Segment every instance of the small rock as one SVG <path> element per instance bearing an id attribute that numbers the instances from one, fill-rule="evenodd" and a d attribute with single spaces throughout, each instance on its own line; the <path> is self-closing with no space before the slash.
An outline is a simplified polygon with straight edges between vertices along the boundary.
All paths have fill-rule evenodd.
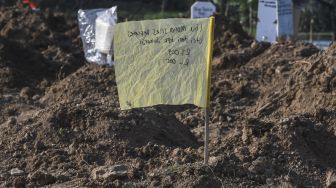
<path id="1" fill-rule="evenodd" d="M 242 131 L 242 140 L 244 144 L 247 144 L 249 141 L 250 136 L 252 133 L 250 129 L 247 127 L 245 125 Z"/>
<path id="2" fill-rule="evenodd" d="M 127 166 L 123 165 L 116 165 L 109 167 L 105 166 L 101 166 L 93 169 L 91 173 L 91 178 L 95 180 L 101 181 L 108 180 L 115 180 L 115 179 L 127 177 L 128 171 L 128 170 Z"/>
<path id="3" fill-rule="evenodd" d="M 7 124 L 10 125 L 15 125 L 17 123 L 17 119 L 15 117 L 11 117 L 7 120 Z"/>
<path id="4" fill-rule="evenodd" d="M 259 157 L 254 161 L 253 161 L 251 166 L 247 169 L 251 172 L 254 173 L 261 174 L 265 173 L 266 170 L 270 165 L 267 159 L 265 158 L 267 157 Z"/>
<path id="5" fill-rule="evenodd" d="M 0 178 L 6 178 L 10 175 L 6 172 L 4 173 L 0 173 Z M 1 186 L 0 185 L 0 187 L 1 187 Z"/>
<path id="6" fill-rule="evenodd" d="M 26 183 L 26 181 L 25 177 L 16 177 L 13 182 L 13 186 L 16 187 L 25 187 Z"/>
<path id="7" fill-rule="evenodd" d="M 19 169 L 20 168 L 13 168 L 15 169 L 11 169 L 9 173 L 11 174 L 9 175 L 16 176 L 20 176 L 24 174 L 24 171 Z"/>
<path id="8" fill-rule="evenodd" d="M 254 49 L 258 47 L 258 43 L 255 41 L 254 40 L 250 47 Z"/>
<path id="9" fill-rule="evenodd" d="M 185 163 L 190 163 L 192 161 L 192 157 L 189 155 L 187 155 L 182 158 L 182 163 L 187 164 Z"/>
<path id="10" fill-rule="evenodd" d="M 203 127 L 199 127 L 192 130 L 192 131 L 194 135 L 198 138 L 201 138 L 202 137 L 204 132 Z"/>
<path id="11" fill-rule="evenodd" d="M 151 182 L 150 187 L 158 187 L 160 184 L 160 182 L 156 180 L 155 180 Z"/>
<path id="12" fill-rule="evenodd" d="M 282 72 L 282 68 L 279 66 L 275 69 L 275 73 L 280 74 Z"/>
<path id="13" fill-rule="evenodd" d="M 25 133 L 24 138 L 26 140 L 27 140 L 31 137 L 29 133 Z"/>
<path id="14" fill-rule="evenodd" d="M 37 100 L 41 97 L 39 95 L 35 95 L 31 98 L 34 100 Z"/>
<path id="15" fill-rule="evenodd" d="M 180 148 L 177 148 L 173 150 L 172 153 L 172 157 L 178 157 L 179 156 L 181 152 Z"/>
<path id="16" fill-rule="evenodd" d="M 274 182 L 274 179 L 271 178 L 267 178 L 266 181 L 266 183 L 268 186 L 276 184 Z"/>
<path id="17" fill-rule="evenodd" d="M 223 186 L 221 182 L 219 181 L 221 180 L 215 179 L 215 177 L 207 175 L 201 175 L 198 177 L 194 179 L 196 180 L 194 180 L 192 185 L 189 187 L 203 187 L 201 188 L 206 187 L 221 187 Z"/>
<path id="18" fill-rule="evenodd" d="M 250 167 L 250 163 L 247 162 L 242 165 L 242 166 L 244 169 L 248 169 Z"/>
<path id="19" fill-rule="evenodd" d="M 78 132 L 80 131 L 78 127 L 76 127 L 72 130 L 77 133 Z"/>
<path id="20" fill-rule="evenodd" d="M 125 183 L 122 187 L 123 188 L 133 188 L 137 187 L 134 183 L 130 182 Z"/>
<path id="21" fill-rule="evenodd" d="M 228 122 L 231 122 L 233 118 L 229 116 L 226 117 L 226 118 Z"/>
<path id="22" fill-rule="evenodd" d="M 330 170 L 332 171 L 328 171 L 326 175 L 327 176 L 326 179 L 326 184 L 327 188 L 332 188 L 336 187 L 336 171 Z"/>
<path id="23" fill-rule="evenodd" d="M 129 167 L 127 174 L 130 179 L 134 179 L 139 176 L 139 174 L 143 171 L 142 169 L 144 164 L 142 160 L 141 162 L 141 159 L 136 159 L 136 160 L 132 162 L 131 167 L 130 169 Z"/>
<path id="24" fill-rule="evenodd" d="M 68 148 L 68 154 L 70 155 L 75 154 L 76 150 L 75 145 L 75 143 L 72 143 Z"/>
<path id="25" fill-rule="evenodd" d="M 113 187 L 121 187 L 122 183 L 121 181 L 117 179 L 118 180 L 113 181 L 112 183 Z"/>
<path id="26" fill-rule="evenodd" d="M 144 162 L 140 159 L 136 159 L 135 164 L 134 162 L 134 167 L 135 169 L 139 169 L 143 168 L 144 164 Z"/>
<path id="27" fill-rule="evenodd" d="M 55 183 L 56 182 L 56 178 L 52 175 L 45 172 L 39 171 L 37 171 L 33 173 L 28 175 L 28 177 L 30 181 L 35 183 L 40 186 L 43 186 Z"/>
<path id="28" fill-rule="evenodd" d="M 248 158 L 250 154 L 249 149 L 245 146 L 243 147 L 239 147 L 235 148 L 234 152 L 236 157 L 240 158 L 238 159 L 242 161 L 243 161 Z"/>
<path id="29" fill-rule="evenodd" d="M 31 98 L 33 94 L 33 90 L 32 92 L 31 88 L 27 87 L 25 87 L 21 89 L 20 93 L 20 97 L 27 99 Z"/>
<path id="30" fill-rule="evenodd" d="M 30 149 L 30 145 L 28 143 L 24 143 L 23 146 L 24 151 L 25 150 L 29 150 Z"/>
<path id="31" fill-rule="evenodd" d="M 34 148 L 37 150 L 43 150 L 45 147 L 45 145 L 39 140 L 34 144 Z"/>
<path id="32" fill-rule="evenodd" d="M 13 157 L 17 158 L 21 157 L 21 152 L 19 151 L 15 151 L 12 156 Z"/>
<path id="33" fill-rule="evenodd" d="M 220 157 L 211 156 L 209 159 L 209 161 L 208 161 L 210 166 L 216 166 L 220 160 Z"/>
<path id="34" fill-rule="evenodd" d="M 198 154 L 203 156 L 204 152 L 204 146 L 202 146 L 198 148 L 197 151 Z"/>
<path id="35" fill-rule="evenodd" d="M 45 79 L 42 81 L 41 80 L 40 86 L 41 88 L 45 88 L 49 86 L 47 85 L 50 85 L 48 81 Z"/>

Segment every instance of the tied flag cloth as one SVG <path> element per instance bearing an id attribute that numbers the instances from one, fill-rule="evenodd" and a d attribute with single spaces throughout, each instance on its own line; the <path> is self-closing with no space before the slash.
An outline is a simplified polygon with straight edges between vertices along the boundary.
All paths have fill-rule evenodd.
<path id="1" fill-rule="evenodd" d="M 193 104 L 200 107 L 206 108 L 209 104 L 210 81 L 214 23 L 214 17 L 209 18 L 195 19 L 168 19 L 156 20 L 134 21 L 117 24 L 115 29 L 114 46 L 115 72 L 121 110 L 125 110 L 135 108 L 152 106 L 160 104 L 178 105 L 181 104 Z"/>

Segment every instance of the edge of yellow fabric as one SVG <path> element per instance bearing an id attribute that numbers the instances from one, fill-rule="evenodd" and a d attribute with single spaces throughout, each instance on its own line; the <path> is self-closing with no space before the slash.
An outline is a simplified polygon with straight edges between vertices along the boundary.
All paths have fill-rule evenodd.
<path id="1" fill-rule="evenodd" d="M 207 61 L 207 70 L 206 74 L 207 84 L 207 90 L 206 103 L 206 107 L 209 108 L 210 99 L 210 95 L 211 77 L 211 67 L 212 57 L 213 49 L 214 31 L 214 23 L 215 19 L 212 15 L 209 20 L 208 40 L 208 49 L 207 56 L 208 54 Z"/>

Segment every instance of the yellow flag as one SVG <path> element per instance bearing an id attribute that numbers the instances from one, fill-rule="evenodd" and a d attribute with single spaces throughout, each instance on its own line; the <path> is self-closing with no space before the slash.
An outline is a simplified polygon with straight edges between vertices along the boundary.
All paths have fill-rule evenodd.
<path id="1" fill-rule="evenodd" d="M 120 105 L 122 110 L 141 107 L 146 107 L 161 104 L 169 104 L 173 105 L 184 104 L 194 104 L 200 107 L 208 107 L 209 97 L 210 80 L 213 34 L 213 22 L 214 18 L 205 18 L 203 19 L 167 19 L 125 22 L 116 25 L 114 37 L 114 54 L 116 79 Z"/>

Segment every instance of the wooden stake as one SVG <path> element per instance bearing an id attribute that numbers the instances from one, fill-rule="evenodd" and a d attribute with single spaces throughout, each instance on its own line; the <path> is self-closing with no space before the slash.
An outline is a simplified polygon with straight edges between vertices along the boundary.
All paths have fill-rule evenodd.
<path id="1" fill-rule="evenodd" d="M 208 164 L 209 156 L 209 147 L 208 149 L 209 143 L 209 107 L 205 108 L 205 120 L 204 137 L 204 164 L 206 165 Z"/>

